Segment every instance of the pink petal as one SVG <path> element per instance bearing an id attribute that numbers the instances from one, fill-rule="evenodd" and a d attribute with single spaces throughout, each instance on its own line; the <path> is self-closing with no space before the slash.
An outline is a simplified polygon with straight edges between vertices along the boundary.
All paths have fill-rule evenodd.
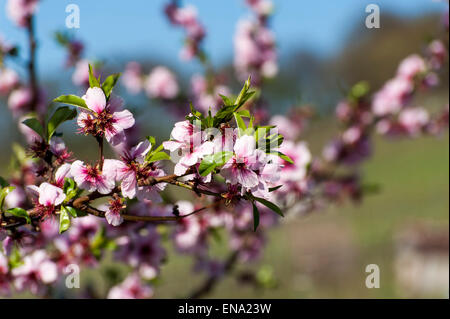
<path id="1" fill-rule="evenodd" d="M 146 154 L 150 151 L 151 147 L 150 141 L 146 140 L 143 142 L 141 142 L 131 149 L 130 153 L 132 158 L 134 159 L 138 159 L 138 158 L 143 160 Z"/>
<path id="2" fill-rule="evenodd" d="M 256 144 L 255 138 L 253 136 L 245 135 L 236 140 L 235 147 L 234 145 L 234 150 L 238 158 L 245 158 L 251 156 L 255 150 Z"/>
<path id="3" fill-rule="evenodd" d="M 106 106 L 106 98 L 104 93 L 102 89 L 98 87 L 92 87 L 94 88 L 89 88 L 84 96 L 82 97 L 85 101 L 88 107 L 88 108 L 97 113 L 101 113 L 104 109 Z"/>
<path id="4" fill-rule="evenodd" d="M 135 197 L 136 196 L 137 184 L 136 176 L 135 176 L 134 172 L 130 171 L 130 172 L 126 174 L 122 182 L 121 187 L 122 191 L 122 195 L 131 199 Z"/>
<path id="5" fill-rule="evenodd" d="M 65 177 L 70 177 L 71 164 L 65 163 L 59 167 L 55 174 L 55 179 L 57 184 L 62 184 L 64 181 Z"/>
<path id="6" fill-rule="evenodd" d="M 44 182 L 39 187 L 39 202 L 40 204 L 45 206 L 49 206 L 53 205 L 56 206 L 62 203 L 66 197 L 62 189 L 51 184 Z"/>
<path id="7" fill-rule="evenodd" d="M 120 213 L 108 210 L 105 214 L 105 217 L 108 223 L 113 226 L 119 226 L 123 221 L 123 219 Z"/>
<path id="8" fill-rule="evenodd" d="M 113 113 L 113 119 L 115 122 L 113 125 L 116 130 L 119 131 L 127 129 L 131 127 L 135 124 L 135 120 L 132 113 L 128 110 L 124 110 L 122 111 Z"/>
<path id="9" fill-rule="evenodd" d="M 162 143 L 164 144 L 163 145 L 164 149 L 169 150 L 171 152 L 173 152 L 182 147 L 186 144 L 183 143 L 178 141 L 166 141 Z"/>
<path id="10" fill-rule="evenodd" d="M 258 177 L 256 173 L 251 170 L 243 168 L 244 169 L 237 169 L 236 172 L 237 176 L 236 177 L 239 182 L 243 187 L 250 188 L 257 186 L 259 182 L 258 181 Z"/>

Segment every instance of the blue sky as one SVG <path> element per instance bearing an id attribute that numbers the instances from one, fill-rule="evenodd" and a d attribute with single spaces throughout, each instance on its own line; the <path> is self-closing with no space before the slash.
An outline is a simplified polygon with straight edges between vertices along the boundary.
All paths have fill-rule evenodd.
<path id="1" fill-rule="evenodd" d="M 41 74 L 57 71 L 63 62 L 64 52 L 57 47 L 51 37 L 54 31 L 63 29 L 66 16 L 65 8 L 69 3 L 79 4 L 81 17 L 81 28 L 74 31 L 77 37 L 85 41 L 87 48 L 86 57 L 91 58 L 109 58 L 110 62 L 117 58 L 125 57 L 131 59 L 148 55 L 155 56 L 178 66 L 183 65 L 177 56 L 183 39 L 181 31 L 170 26 L 162 13 L 163 6 L 169 0 L 130 0 L 126 1 L 96 0 L 42 0 L 37 19 L 38 37 L 40 41 L 39 62 L 39 70 Z M 308 48 L 320 55 L 328 55 L 339 49 L 352 26 L 358 23 L 363 27 L 365 16 L 364 8 L 369 3 L 375 3 L 380 6 L 382 23 L 383 13 L 388 11 L 407 16 L 442 11 L 445 4 L 430 0 L 393 0 L 374 1 L 352 0 L 274 0 L 276 13 L 272 21 L 272 26 L 276 34 L 281 56 L 287 53 L 293 48 Z M 209 32 L 204 46 L 209 53 L 214 64 L 219 64 L 232 57 L 232 39 L 236 23 L 240 18 L 248 16 L 249 12 L 243 4 L 243 0 L 186 0 L 182 3 L 191 3 L 197 6 L 200 17 Z M 24 45 L 25 35 L 23 31 L 15 28 L 5 15 L 5 0 L 0 0 L 0 33 L 10 41 Z"/>

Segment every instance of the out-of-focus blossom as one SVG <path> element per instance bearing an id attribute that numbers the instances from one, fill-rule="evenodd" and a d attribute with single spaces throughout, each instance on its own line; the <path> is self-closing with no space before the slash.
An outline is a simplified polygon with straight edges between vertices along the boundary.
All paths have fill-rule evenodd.
<path id="1" fill-rule="evenodd" d="M 121 78 L 122 82 L 125 87 L 130 93 L 135 94 L 139 93 L 142 89 L 143 85 L 142 80 L 142 72 L 140 64 L 136 62 L 132 61 L 127 64 Z"/>
<path id="2" fill-rule="evenodd" d="M 220 95 L 224 95 L 227 96 L 231 94 L 230 89 L 226 86 L 218 83 L 214 83 L 211 85 L 208 84 L 206 79 L 202 75 L 196 74 L 191 78 L 191 87 L 194 98 L 194 104 L 198 110 L 202 111 L 206 115 L 210 108 L 213 115 L 214 115 L 223 103 Z"/>
<path id="3" fill-rule="evenodd" d="M 175 25 L 180 26 L 185 30 L 186 36 L 185 46 L 183 48 L 180 54 L 181 58 L 185 60 L 189 60 L 200 53 L 200 47 L 201 43 L 205 36 L 205 29 L 198 20 L 197 15 L 197 11 L 194 6 L 190 5 L 183 7 L 179 7 L 176 3 L 171 3 L 165 7 L 165 12 L 168 17 L 170 22 Z"/>
<path id="4" fill-rule="evenodd" d="M 88 87 L 89 85 L 89 61 L 85 59 L 82 59 L 75 63 L 75 67 L 74 71 L 72 75 L 72 81 L 75 85 L 80 86 Z M 94 68 L 93 70 L 94 76 L 99 76 L 98 71 Z"/>
<path id="5" fill-rule="evenodd" d="M 141 280 L 137 274 L 131 274 L 120 284 L 116 286 L 112 287 L 108 294 L 108 299 L 144 299 L 152 297 L 153 293 L 151 287 L 144 285 Z"/>
<path id="6" fill-rule="evenodd" d="M 177 81 L 175 75 L 168 69 L 162 66 L 156 66 L 151 72 L 147 78 L 145 82 L 145 90 L 148 96 L 154 98 L 171 99 L 175 97 L 178 93 L 179 89 Z"/>
<path id="7" fill-rule="evenodd" d="M 240 79 L 246 79 L 250 74 L 254 82 L 259 83 L 262 78 L 272 78 L 278 73 L 277 56 L 275 45 L 275 41 L 273 33 L 265 26 L 257 22 L 247 20 L 239 21 L 236 33 L 234 37 L 234 64 L 236 72 Z"/>
<path id="8" fill-rule="evenodd" d="M 15 71 L 11 69 L 7 68 L 0 68 L 0 95 L 6 95 L 10 93 L 19 83 L 19 77 Z"/>
<path id="9" fill-rule="evenodd" d="M 26 87 L 22 87 L 14 90 L 13 90 L 9 96 L 8 101 L 8 106 L 12 113 L 16 116 L 18 116 L 25 113 L 29 111 L 31 102 L 32 100 L 32 92 L 30 88 Z"/>
<path id="10" fill-rule="evenodd" d="M 27 288 L 33 293 L 38 293 L 41 284 L 52 284 L 57 278 L 57 267 L 55 263 L 50 260 L 47 254 L 44 250 L 38 250 L 23 258 L 23 264 L 17 267 L 12 269 L 12 273 L 15 278 L 14 284 L 17 289 L 21 291 Z"/>
<path id="11" fill-rule="evenodd" d="M 28 26 L 30 17 L 34 14 L 37 9 L 39 0 L 8 0 L 6 7 L 6 11 L 9 18 L 16 24 L 21 27 L 25 27 Z"/>

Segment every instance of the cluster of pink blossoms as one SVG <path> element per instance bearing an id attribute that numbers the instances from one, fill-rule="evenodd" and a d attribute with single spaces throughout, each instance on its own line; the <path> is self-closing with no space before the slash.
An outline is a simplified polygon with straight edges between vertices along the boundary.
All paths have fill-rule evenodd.
<path id="1" fill-rule="evenodd" d="M 185 31 L 186 35 L 185 44 L 180 54 L 181 58 L 188 61 L 200 53 L 200 46 L 202 41 L 205 36 L 205 29 L 199 21 L 197 17 L 197 12 L 196 8 L 192 6 L 180 7 L 175 3 L 177 2 L 172 2 L 165 7 L 165 12 L 171 23 L 174 25 L 182 27 Z"/>
<path id="2" fill-rule="evenodd" d="M 257 84 L 264 78 L 272 78 L 278 73 L 277 56 L 274 35 L 267 25 L 267 20 L 272 10 L 272 5 L 270 1 L 266 0 L 260 0 L 256 1 L 246 1 L 257 15 L 257 20 L 243 20 L 239 22 L 234 39 L 234 64 L 237 75 L 241 79 L 246 79 L 250 74 Z"/>
<path id="3" fill-rule="evenodd" d="M 162 66 L 158 66 L 152 69 L 148 75 L 143 75 L 141 66 L 136 62 L 129 62 L 126 67 L 122 77 L 122 82 L 128 91 L 133 94 L 136 94 L 144 90 L 149 98 L 156 98 L 166 100 L 170 100 L 176 98 L 179 92 L 179 86 L 175 75 L 167 68 Z"/>

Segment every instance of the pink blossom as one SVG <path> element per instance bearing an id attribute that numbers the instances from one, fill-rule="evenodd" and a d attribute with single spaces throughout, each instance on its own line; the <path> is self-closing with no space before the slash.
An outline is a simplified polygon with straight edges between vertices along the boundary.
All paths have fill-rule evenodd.
<path id="1" fill-rule="evenodd" d="M 141 67 L 139 63 L 132 61 L 134 62 L 129 62 L 126 66 L 122 76 L 121 78 L 122 82 L 128 91 L 133 94 L 136 94 L 140 92 L 142 88 L 142 74 Z"/>
<path id="2" fill-rule="evenodd" d="M 7 275 L 8 273 L 8 260 L 0 248 L 0 294 L 5 295 L 9 293 L 10 291 L 9 279 Z M 2 240 L 1 236 L 0 240 Z"/>
<path id="3" fill-rule="evenodd" d="M 239 184 L 246 188 L 252 188 L 257 186 L 259 182 L 258 180 L 258 176 L 253 169 L 260 169 L 260 164 L 258 161 L 258 154 L 256 150 L 256 142 L 254 136 L 244 135 L 236 140 L 234 147 L 234 155 L 222 168 L 220 174 L 226 178 L 226 181 L 232 184 Z"/>
<path id="4" fill-rule="evenodd" d="M 429 115 L 427 111 L 423 108 L 419 107 L 414 107 L 416 108 L 411 108 L 403 110 L 399 115 L 399 122 L 409 134 L 416 134 L 420 132 L 425 126 L 429 121 Z"/>
<path id="5" fill-rule="evenodd" d="M 201 161 L 204 156 L 210 154 L 214 151 L 214 143 L 209 141 L 203 142 L 202 140 L 204 137 L 198 127 L 187 121 L 177 122 L 171 133 L 171 140 L 163 142 L 163 147 L 171 152 L 172 159 L 176 159 L 177 155 L 173 152 L 181 151 L 182 155 L 178 159 L 177 163 L 175 166 L 174 173 L 179 176 L 185 174 L 188 169 Z"/>
<path id="6" fill-rule="evenodd" d="M 398 112 L 404 105 L 408 100 L 413 90 L 413 86 L 412 82 L 408 79 L 403 77 L 398 77 L 388 81 L 381 90 L 376 93 L 373 100 L 372 109 L 375 115 L 380 116 L 384 116 L 390 114 L 394 114 Z"/>
<path id="7" fill-rule="evenodd" d="M 102 194 L 106 194 L 110 193 L 115 186 L 114 176 L 110 176 L 100 171 L 98 167 L 85 164 L 82 161 L 78 160 L 72 163 L 70 173 L 72 177 L 73 177 L 79 188 L 84 189 L 90 192 L 97 191 Z M 105 165 L 109 160 L 105 160 Z"/>
<path id="8" fill-rule="evenodd" d="M 409 80 L 413 80 L 415 76 L 426 71 L 426 67 L 425 62 L 422 57 L 416 54 L 414 54 L 405 58 L 400 64 L 397 71 L 397 75 L 401 77 L 403 77 Z"/>
<path id="9" fill-rule="evenodd" d="M 430 56 L 430 60 L 431 66 L 435 69 L 439 69 L 442 65 L 444 62 L 447 55 L 447 50 L 444 44 L 439 40 L 433 40 L 429 45 L 427 49 L 428 53 Z"/>
<path id="10" fill-rule="evenodd" d="M 80 86 L 89 86 L 89 61 L 84 59 L 78 61 L 75 65 L 75 67 L 74 71 L 72 75 L 72 81 L 75 85 Z M 95 76 L 98 76 L 95 69 L 93 71 Z"/>
<path id="11" fill-rule="evenodd" d="M 26 201 L 26 194 L 23 188 L 16 184 L 12 183 L 10 184 L 15 187 L 15 189 L 8 193 L 8 194 L 5 199 L 5 203 L 7 207 L 12 208 L 16 207 L 20 207 L 24 205 Z"/>
<path id="12" fill-rule="evenodd" d="M 63 188 L 66 176 L 67 178 L 71 177 L 70 170 L 71 172 L 71 164 L 65 163 L 59 167 L 55 173 L 55 185 L 61 188 Z"/>
<path id="13" fill-rule="evenodd" d="M 294 164 L 289 163 L 283 160 L 280 176 L 280 184 L 282 185 L 286 182 L 300 182 L 305 179 L 307 172 L 307 167 L 311 162 L 312 156 L 305 142 L 301 142 L 295 143 L 291 141 L 284 141 L 279 150 L 284 154 L 290 157 L 294 163 Z"/>
<path id="14" fill-rule="evenodd" d="M 181 219 L 179 224 L 176 228 L 173 235 L 175 247 L 181 252 L 197 252 L 205 250 L 205 233 L 207 224 L 206 224 L 196 215 L 192 215 L 187 218 Z M 191 213 L 194 209 L 193 204 L 187 201 L 178 201 L 176 204 L 181 215 L 185 215 Z"/>
<path id="15" fill-rule="evenodd" d="M 108 294 L 108 299 L 145 299 L 153 297 L 153 291 L 150 287 L 143 284 L 141 280 L 137 274 L 131 274 L 120 284 L 112 287 Z"/>
<path id="16" fill-rule="evenodd" d="M 66 196 L 61 188 L 46 182 L 43 182 L 39 187 L 32 185 L 27 186 L 27 190 L 28 190 L 33 194 L 38 196 L 38 203 L 43 206 L 52 208 L 61 204 L 65 200 Z"/>
<path id="17" fill-rule="evenodd" d="M 156 66 L 151 72 L 147 78 L 145 82 L 145 89 L 148 96 L 152 98 L 173 99 L 178 93 L 179 89 L 177 81 L 175 75 L 171 71 L 166 68 L 161 66 Z"/>
<path id="18" fill-rule="evenodd" d="M 8 0 L 6 8 L 7 13 L 10 19 L 20 27 L 26 27 L 29 22 L 29 18 L 35 13 L 38 4 L 38 0 Z"/>
<path id="19" fill-rule="evenodd" d="M 19 78 L 17 74 L 14 70 L 7 68 L 0 68 L 0 95 L 7 95 L 13 88 L 19 84 Z"/>
<path id="20" fill-rule="evenodd" d="M 148 280 L 154 279 L 158 275 L 160 266 L 165 258 L 166 253 L 162 245 L 160 236 L 156 228 L 151 226 L 145 228 L 145 232 L 130 232 L 120 240 L 115 258 L 118 260 L 124 261 L 137 270 L 140 276 Z"/>
<path id="21" fill-rule="evenodd" d="M 148 140 L 140 143 L 128 151 L 123 152 L 121 155 L 121 160 L 105 160 L 104 171 L 108 176 L 114 176 L 115 181 L 121 182 L 122 195 L 131 199 L 136 197 L 140 200 L 144 200 L 160 201 L 159 192 L 165 188 L 165 183 L 159 183 L 153 186 L 138 186 L 138 178 L 145 179 L 149 177 L 158 177 L 164 175 L 164 171 L 154 165 L 146 165 L 144 161 L 146 154 L 150 151 L 151 146 Z"/>
<path id="22" fill-rule="evenodd" d="M 8 106 L 9 108 L 12 112 L 14 116 L 17 116 L 23 114 L 27 112 L 30 106 L 32 98 L 32 94 L 31 89 L 30 89 L 26 87 L 22 87 L 12 91 L 8 99 Z"/>
<path id="23" fill-rule="evenodd" d="M 57 267 L 55 263 L 50 260 L 47 254 L 44 250 L 38 250 L 24 257 L 23 260 L 23 264 L 13 269 L 12 268 L 12 273 L 15 278 L 14 282 L 17 289 L 21 291 L 26 288 L 30 289 L 32 293 L 37 293 L 39 289 L 39 284 L 50 284 L 56 281 L 57 277 Z"/>
<path id="24" fill-rule="evenodd" d="M 124 207 L 122 199 L 118 198 L 110 201 L 108 208 L 108 209 L 105 214 L 105 217 L 108 223 L 113 226 L 119 226 L 123 221 L 123 219 L 120 213 L 123 208 L 126 208 Z"/>
<path id="25" fill-rule="evenodd" d="M 302 130 L 302 126 L 300 121 L 295 121 L 285 116 L 280 115 L 276 115 L 271 118 L 270 123 L 272 125 L 276 126 L 277 128 L 279 133 L 289 140 L 297 138 L 300 134 Z"/>
<path id="26" fill-rule="evenodd" d="M 105 136 L 107 141 L 114 145 L 120 144 L 125 138 L 124 130 L 130 128 L 136 123 L 132 113 L 127 110 L 117 111 L 122 105 L 122 100 L 117 97 L 112 97 L 107 101 L 104 93 L 102 89 L 98 87 L 88 88 L 88 89 L 85 95 L 82 97 L 85 101 L 87 106 L 92 112 L 83 110 L 79 114 L 77 121 L 78 125 L 85 134 L 91 134 L 95 136 Z"/>

